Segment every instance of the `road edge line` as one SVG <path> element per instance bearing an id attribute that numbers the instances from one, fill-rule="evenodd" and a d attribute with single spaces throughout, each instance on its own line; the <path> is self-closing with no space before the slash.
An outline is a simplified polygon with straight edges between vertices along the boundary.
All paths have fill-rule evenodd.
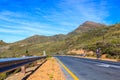
<path id="1" fill-rule="evenodd" d="M 79 78 L 68 68 L 57 58 L 56 57 L 57 60 L 67 72 L 71 75 L 74 80 L 79 80 Z"/>

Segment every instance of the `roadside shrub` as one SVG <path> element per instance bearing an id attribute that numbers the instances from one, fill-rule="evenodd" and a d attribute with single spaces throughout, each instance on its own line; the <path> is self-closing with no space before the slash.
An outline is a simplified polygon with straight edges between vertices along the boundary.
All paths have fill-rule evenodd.
<path id="1" fill-rule="evenodd" d="M 0 76 L 0 80 L 4 80 L 7 76 L 6 73 L 1 73 Z"/>

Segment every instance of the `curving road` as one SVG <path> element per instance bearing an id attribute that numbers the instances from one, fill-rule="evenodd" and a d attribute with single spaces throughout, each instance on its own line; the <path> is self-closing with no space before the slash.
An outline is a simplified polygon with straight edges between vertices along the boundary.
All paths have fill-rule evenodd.
<path id="1" fill-rule="evenodd" d="M 115 62 L 107 61 L 99 60 L 89 59 L 81 58 L 66 56 L 56 56 L 59 60 L 73 72 L 80 80 L 120 80 L 120 62 Z"/>

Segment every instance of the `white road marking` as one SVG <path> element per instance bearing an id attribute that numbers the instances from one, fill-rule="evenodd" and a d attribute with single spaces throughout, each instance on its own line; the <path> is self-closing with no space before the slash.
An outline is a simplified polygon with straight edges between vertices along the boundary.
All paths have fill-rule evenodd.
<path id="1" fill-rule="evenodd" d="M 116 68 L 120 68 L 120 66 L 107 64 L 103 63 L 99 63 L 101 64 L 96 64 L 97 66 L 106 67 L 111 67 Z"/>
<path id="2" fill-rule="evenodd" d="M 120 68 L 120 66 L 115 65 L 107 64 L 100 62 L 88 61 L 86 62 L 88 62 L 96 64 L 97 66 L 106 67 L 111 67 L 116 68 Z"/>
<path id="3" fill-rule="evenodd" d="M 104 62 L 100 62 L 90 61 L 86 60 L 87 62 L 92 63 L 98 66 L 105 67 L 109 67 L 107 68 L 111 67 L 116 68 L 120 68 L 120 66 L 108 64 L 102 63 Z"/>
<path id="4" fill-rule="evenodd" d="M 95 64 L 98 66 L 106 67 L 110 67 L 110 65 L 108 64 L 101 63 L 99 64 Z"/>

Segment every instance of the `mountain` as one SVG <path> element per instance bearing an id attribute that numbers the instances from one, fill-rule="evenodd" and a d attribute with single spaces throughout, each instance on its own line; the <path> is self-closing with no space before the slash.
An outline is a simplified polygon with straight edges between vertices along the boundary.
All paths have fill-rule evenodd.
<path id="1" fill-rule="evenodd" d="M 2 40 L 0 40 L 0 45 L 6 45 L 7 43 Z"/>
<path id="2" fill-rule="evenodd" d="M 36 35 L 32 36 L 20 41 L 14 43 L 8 44 L 4 46 L 0 46 L 0 55 L 1 53 L 0 57 L 11 57 L 15 56 L 18 57 L 26 54 L 26 50 L 28 51 L 29 55 L 42 55 L 43 51 L 45 50 L 47 54 L 57 53 L 61 54 L 65 53 L 65 54 L 69 51 L 73 50 L 73 49 L 77 50 L 84 49 L 88 51 L 92 51 L 94 52 L 99 46 L 102 50 L 102 53 L 105 54 L 107 54 L 107 57 L 115 58 L 119 58 L 120 60 L 120 24 L 115 24 L 110 26 L 104 27 L 106 25 L 89 21 L 87 21 L 81 25 L 76 29 L 72 32 L 67 35 L 60 34 L 52 36 L 46 36 Z M 4 41 L 0 41 L 1 45 L 2 44 L 6 43 Z"/>
<path id="3" fill-rule="evenodd" d="M 59 35 L 49 36 L 47 36 L 35 35 L 20 41 L 16 42 L 17 43 L 40 43 L 51 42 L 63 40 L 65 39 L 65 35 L 61 34 L 57 34 Z"/>
<path id="4" fill-rule="evenodd" d="M 20 41 L 16 42 L 17 43 L 40 43 L 51 42 L 63 40 L 65 39 L 67 35 L 59 34 L 58 35 L 50 36 L 34 35 L 32 36 Z M 91 30 L 96 28 L 105 26 L 105 25 L 98 23 L 96 23 L 91 21 L 87 21 L 85 22 L 72 32 L 68 33 L 69 34 L 71 35 L 73 33 L 77 33 L 86 31 Z"/>
<path id="5" fill-rule="evenodd" d="M 42 43 L 48 41 L 49 37 L 45 36 L 35 35 L 32 36 L 27 38 L 23 40 L 16 42 L 17 43 Z"/>
<path id="6" fill-rule="evenodd" d="M 103 27 L 107 26 L 103 24 L 90 21 L 87 21 L 85 22 L 76 29 L 68 34 L 72 34 L 77 33 L 85 32 L 89 30 L 91 30 L 102 27 Z"/>

